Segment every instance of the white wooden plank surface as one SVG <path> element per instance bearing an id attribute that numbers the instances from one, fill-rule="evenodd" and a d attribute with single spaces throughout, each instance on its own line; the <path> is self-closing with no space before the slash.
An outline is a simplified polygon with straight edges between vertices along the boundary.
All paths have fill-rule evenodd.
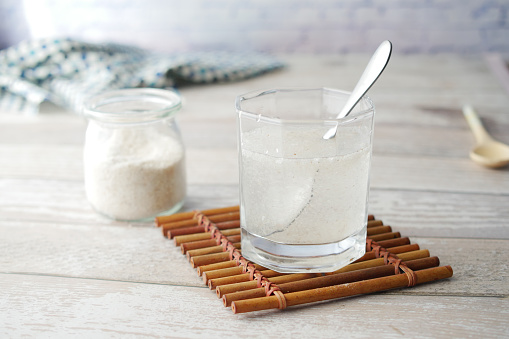
<path id="1" fill-rule="evenodd" d="M 7 336 L 109 336 L 218 338 L 225 336 L 239 338 L 247 336 L 270 338 L 295 337 L 318 338 L 333 338 L 345 336 L 351 338 L 377 337 L 382 333 L 387 337 L 399 337 L 448 338 L 503 337 L 509 335 L 508 326 L 509 312 L 506 299 L 493 297 L 468 297 L 406 296 L 386 294 L 370 295 L 290 308 L 282 312 L 278 310 L 259 312 L 255 314 L 234 315 L 229 308 L 224 308 L 214 294 L 207 289 L 155 284 L 139 284 L 109 281 L 53 277 L 18 275 L 2 275 L 0 282 L 0 312 L 7 315 L 0 320 L 0 334 Z M 413 317 L 414 321 L 408 321 L 409 314 Z"/>
<path id="2" fill-rule="evenodd" d="M 206 288 L 178 250 L 149 223 L 126 223 L 111 221 L 94 213 L 83 195 L 82 148 L 86 123 L 82 118 L 47 104 L 42 115 L 28 117 L 0 114 L 0 315 L 0 337 L 47 336 L 233 337 L 249 335 L 268 337 L 367 337 L 371 336 L 396 337 L 509 337 L 509 276 L 509 170 L 495 171 L 482 168 L 468 160 L 468 152 L 475 142 L 461 113 L 461 106 L 468 101 L 476 108 L 490 132 L 500 140 L 509 143 L 509 97 L 480 56 L 394 56 L 388 69 L 370 93 L 377 107 L 370 212 L 439 257 L 442 263 L 452 265 L 455 273 L 452 279 L 409 289 L 299 307 L 287 310 L 235 316 Z M 187 147 L 188 196 L 185 206 L 186 210 L 238 204 L 238 185 L 234 101 L 236 95 L 257 89 L 292 86 L 352 88 L 370 56 L 364 55 L 342 56 L 281 56 L 289 65 L 283 70 L 241 82 L 181 88 L 185 106 L 178 117 Z M 258 333 L 245 329 L 250 326 L 258 327 Z M 361 317 L 370 317 L 369 327 Z"/>

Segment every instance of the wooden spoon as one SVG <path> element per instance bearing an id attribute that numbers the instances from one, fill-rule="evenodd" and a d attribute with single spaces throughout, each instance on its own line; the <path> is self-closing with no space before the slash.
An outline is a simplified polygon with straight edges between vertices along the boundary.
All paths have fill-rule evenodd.
<path id="1" fill-rule="evenodd" d="M 470 157 L 473 161 L 486 167 L 495 168 L 503 167 L 509 164 L 509 145 L 496 141 L 490 136 L 483 126 L 478 116 L 471 105 L 465 105 L 463 108 L 464 115 L 477 141 L 477 146 L 471 150 Z"/>

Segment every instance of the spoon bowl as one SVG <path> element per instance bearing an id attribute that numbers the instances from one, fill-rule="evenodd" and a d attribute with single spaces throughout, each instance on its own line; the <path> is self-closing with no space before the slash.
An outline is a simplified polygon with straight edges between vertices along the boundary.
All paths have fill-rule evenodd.
<path id="1" fill-rule="evenodd" d="M 504 144 L 500 142 L 492 140 L 484 143 L 475 147 L 470 153 L 470 158 L 477 163 L 492 168 L 498 168 L 503 167 L 509 164 L 509 145 Z"/>
<path id="2" fill-rule="evenodd" d="M 474 110 L 470 105 L 465 105 L 463 108 L 464 115 L 477 141 L 477 146 L 471 150 L 470 157 L 473 161 L 481 165 L 491 168 L 498 168 L 506 166 L 509 164 L 509 145 L 497 141 L 492 138 L 484 128 L 478 116 Z"/>

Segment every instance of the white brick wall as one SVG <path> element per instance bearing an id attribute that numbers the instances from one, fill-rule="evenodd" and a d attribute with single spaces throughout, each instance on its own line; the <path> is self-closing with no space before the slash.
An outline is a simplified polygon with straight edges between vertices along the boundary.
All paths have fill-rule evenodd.
<path id="1" fill-rule="evenodd" d="M 0 0 L 0 47 L 4 47 L 26 37 L 67 36 L 95 41 L 113 41 L 133 44 L 146 48 L 167 52 L 208 49 L 243 49 L 273 52 L 294 52 L 315 53 L 338 52 L 371 52 L 381 40 L 391 39 L 399 53 L 423 53 L 454 52 L 461 53 L 495 51 L 509 53 L 509 0 L 158 0 L 90 0 L 86 1 L 52 0 Z M 23 4 L 26 9 L 27 21 L 23 21 Z"/>

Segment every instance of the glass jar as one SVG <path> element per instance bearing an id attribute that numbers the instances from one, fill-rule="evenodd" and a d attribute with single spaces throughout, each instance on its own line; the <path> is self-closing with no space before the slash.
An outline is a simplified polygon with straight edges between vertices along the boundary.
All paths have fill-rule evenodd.
<path id="1" fill-rule="evenodd" d="M 185 150 L 175 116 L 181 107 L 181 98 L 175 91 L 141 88 L 110 91 L 93 97 L 84 103 L 83 113 L 89 120 L 84 149 L 84 176 L 86 196 L 95 210 L 101 214 L 117 220 L 146 220 L 160 214 L 169 214 L 177 211 L 183 205 L 186 193 Z"/>

